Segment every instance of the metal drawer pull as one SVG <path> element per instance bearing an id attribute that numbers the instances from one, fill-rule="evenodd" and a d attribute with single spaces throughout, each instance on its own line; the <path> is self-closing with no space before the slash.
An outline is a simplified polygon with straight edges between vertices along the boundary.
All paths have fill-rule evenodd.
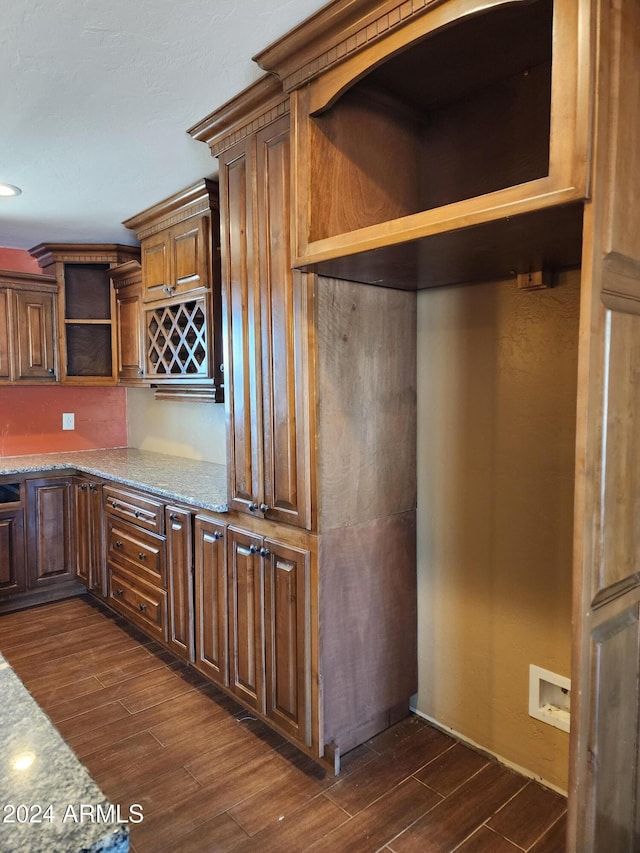
<path id="1" fill-rule="evenodd" d="M 139 518 L 141 514 L 142 513 L 138 510 L 134 510 L 134 516 L 137 518 Z"/>
<path id="2" fill-rule="evenodd" d="M 119 504 L 114 500 L 113 499 L 111 504 L 113 509 L 117 509 L 119 508 Z"/>
<path id="3" fill-rule="evenodd" d="M 139 552 L 138 556 L 140 560 L 144 560 L 146 558 L 146 554 L 142 552 Z"/>
<path id="4" fill-rule="evenodd" d="M 142 613 L 143 612 L 147 610 L 147 605 L 143 603 L 139 604 L 139 609 Z"/>
<path id="5" fill-rule="evenodd" d="M 123 544 L 123 542 L 119 540 L 118 539 L 115 543 L 116 548 L 122 548 Z"/>
<path id="6" fill-rule="evenodd" d="M 122 588 L 118 588 L 116 591 L 116 593 L 119 597 L 120 596 L 124 594 L 124 590 Z"/>

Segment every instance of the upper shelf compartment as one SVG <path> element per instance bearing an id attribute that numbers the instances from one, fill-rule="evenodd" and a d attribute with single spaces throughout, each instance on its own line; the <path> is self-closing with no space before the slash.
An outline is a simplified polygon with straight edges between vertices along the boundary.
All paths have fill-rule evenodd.
<path id="1" fill-rule="evenodd" d="M 573 263 L 579 261 L 581 204 L 588 194 L 589 47 L 588 4 L 577 0 L 492 0 L 451 0 L 395 4 L 366 2 L 338 2 L 328 5 L 324 31 L 321 12 L 256 58 L 263 67 L 277 73 L 293 94 L 296 229 L 293 264 L 328 274 L 395 286 L 425 286 L 465 279 L 472 256 L 460 270 L 450 250 L 450 232 L 483 226 L 478 233 L 464 236 L 469 247 L 493 245 L 507 273 L 526 271 L 534 263 Z M 552 214 L 554 234 L 544 223 L 544 210 L 568 205 Z M 531 245 L 527 232 L 549 240 L 549 247 Z M 494 222 L 509 223 L 516 217 L 517 229 L 495 229 Z M 557 228 L 567 232 L 560 241 Z"/>

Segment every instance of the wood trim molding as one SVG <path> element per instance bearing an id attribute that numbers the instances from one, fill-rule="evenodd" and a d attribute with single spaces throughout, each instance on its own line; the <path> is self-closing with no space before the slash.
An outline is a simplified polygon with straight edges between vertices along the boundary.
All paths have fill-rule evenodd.
<path id="1" fill-rule="evenodd" d="M 390 0 L 382 4 L 373 0 L 335 0 L 252 58 L 263 70 L 274 73 L 281 79 L 285 92 L 289 92 L 366 47 L 408 21 L 443 3 L 446 0 Z"/>
<path id="2" fill-rule="evenodd" d="M 41 268 L 45 268 L 57 262 L 74 263 L 106 263 L 117 264 L 133 259 L 140 259 L 140 247 L 117 244 L 71 243 L 42 243 L 28 250 L 30 254 L 37 260 Z"/>
<path id="3" fill-rule="evenodd" d="M 0 270 L 0 286 L 25 285 L 35 285 L 39 286 L 46 285 L 57 287 L 57 280 L 55 276 L 48 275 L 41 273 L 31 273 L 6 270 Z"/>
<path id="4" fill-rule="evenodd" d="M 289 111 L 288 97 L 277 77 L 267 74 L 238 95 L 207 116 L 187 131 L 192 137 L 209 145 L 212 155 L 216 156 L 233 145 L 274 121 Z"/>
<path id="5" fill-rule="evenodd" d="M 132 260 L 111 268 L 110 275 L 114 288 L 117 289 L 132 284 L 140 283 L 142 279 L 142 270 L 140 260 Z"/>
<path id="6" fill-rule="evenodd" d="M 123 223 L 126 227 L 135 231 L 138 239 L 142 240 L 167 228 L 184 221 L 189 218 L 203 213 L 211 209 L 218 209 L 218 183 L 206 178 L 127 219 Z"/>

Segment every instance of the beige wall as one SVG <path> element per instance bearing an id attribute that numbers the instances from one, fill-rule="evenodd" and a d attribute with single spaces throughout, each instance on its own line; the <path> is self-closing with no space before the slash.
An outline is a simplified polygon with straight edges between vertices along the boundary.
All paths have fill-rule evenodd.
<path id="1" fill-rule="evenodd" d="M 536 292 L 518 292 L 513 281 L 424 291 L 418 297 L 418 476 L 419 711 L 556 786 L 567 788 L 568 734 L 528 717 L 528 667 L 531 662 L 570 678 L 572 500 L 574 455 L 579 273 L 564 273 L 555 289 Z"/>
<path id="2" fill-rule="evenodd" d="M 226 464 L 224 404 L 180 402 L 164 400 L 156 400 L 152 389 L 133 389 L 127 389 L 127 411 L 128 445 L 136 448 L 222 464 Z"/>

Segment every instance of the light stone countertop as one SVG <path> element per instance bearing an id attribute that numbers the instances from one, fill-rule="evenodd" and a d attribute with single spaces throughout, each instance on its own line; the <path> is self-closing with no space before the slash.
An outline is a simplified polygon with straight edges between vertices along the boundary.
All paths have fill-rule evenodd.
<path id="1" fill-rule="evenodd" d="M 129 849 L 129 818 L 138 823 L 142 814 L 139 808 L 131 809 L 132 804 L 111 805 L 47 717 L 39 707 L 4 658 L 0 655 L 0 809 L 0 852 L 5 853 L 94 853 L 126 853 Z"/>
<path id="2" fill-rule="evenodd" d="M 155 493 L 166 498 L 216 512 L 228 512 L 227 495 L 226 466 L 131 448 L 110 449 L 5 457 L 0 457 L 0 475 L 49 472 L 71 468 L 84 473 Z"/>

